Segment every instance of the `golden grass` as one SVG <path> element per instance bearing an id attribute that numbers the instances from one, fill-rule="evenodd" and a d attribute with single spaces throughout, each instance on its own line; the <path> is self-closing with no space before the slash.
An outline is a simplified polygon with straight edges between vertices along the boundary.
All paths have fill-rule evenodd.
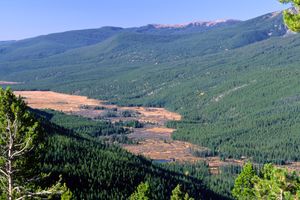
<path id="1" fill-rule="evenodd" d="M 175 160 L 181 162 L 194 162 L 200 160 L 200 158 L 198 157 L 193 156 L 190 151 L 191 148 L 197 148 L 197 147 L 189 143 L 180 141 L 166 141 L 154 139 L 148 139 L 146 140 L 139 143 L 141 144 L 135 145 L 125 145 L 124 148 L 133 153 L 138 155 L 142 155 L 146 157 L 157 160 Z"/>
<path id="2" fill-rule="evenodd" d="M 182 118 L 179 114 L 171 112 L 165 109 L 161 108 L 156 108 L 134 107 L 121 107 L 113 105 L 109 105 L 105 104 L 105 101 L 96 100 L 94 99 L 90 99 L 84 96 L 71 95 L 49 91 L 15 91 L 14 93 L 23 97 L 30 107 L 37 109 L 51 109 L 64 112 L 78 112 L 84 110 L 80 107 L 84 105 L 91 106 L 101 106 L 108 109 L 116 108 L 119 110 L 129 110 L 140 113 L 139 120 L 142 122 L 147 122 L 156 123 L 162 125 L 167 121 L 174 120 L 179 120 Z"/>
<path id="3" fill-rule="evenodd" d="M 80 111 L 82 105 L 96 106 L 102 103 L 100 101 L 88 98 L 83 96 L 71 95 L 59 93 L 48 91 L 15 91 L 14 93 L 23 97 L 30 107 L 37 109 L 51 109 L 64 112 L 73 112 Z"/>
<path id="4" fill-rule="evenodd" d="M 155 134 L 155 133 L 160 134 L 171 134 L 176 130 L 174 129 L 163 127 L 150 127 L 152 128 L 147 128 L 145 131 L 151 132 Z"/>

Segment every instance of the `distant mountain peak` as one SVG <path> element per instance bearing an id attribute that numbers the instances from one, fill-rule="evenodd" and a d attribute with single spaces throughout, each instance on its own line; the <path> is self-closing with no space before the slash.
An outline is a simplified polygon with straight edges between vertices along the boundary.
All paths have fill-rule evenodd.
<path id="1" fill-rule="evenodd" d="M 198 21 L 182 24 L 149 24 L 155 28 L 160 29 L 165 28 L 176 29 L 190 27 L 204 26 L 205 27 L 211 27 L 223 24 L 230 24 L 234 23 L 241 22 L 240 20 L 228 19 L 217 19 L 219 20 L 211 21 Z"/>

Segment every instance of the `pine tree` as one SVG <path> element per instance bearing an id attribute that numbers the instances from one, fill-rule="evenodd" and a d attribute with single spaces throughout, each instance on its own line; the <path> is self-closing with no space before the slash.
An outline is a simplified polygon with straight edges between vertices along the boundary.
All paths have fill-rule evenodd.
<path id="1" fill-rule="evenodd" d="M 275 199 L 290 200 L 299 199 L 300 195 L 300 181 L 299 176 L 296 172 L 290 173 L 285 169 L 275 167 L 271 164 L 266 164 L 260 172 L 258 176 L 253 169 L 253 165 L 249 163 L 244 166 L 243 170 L 236 180 L 234 188 L 232 193 L 234 197 L 239 200 L 253 199 L 257 200 L 270 199 Z"/>
<path id="2" fill-rule="evenodd" d="M 194 200 L 194 198 L 189 197 L 189 194 L 187 192 L 184 197 L 184 200 Z"/>
<path id="3" fill-rule="evenodd" d="M 4 90 L 0 88 L 0 182 L 1 186 L 0 191 L 0 196 L 10 200 L 17 199 L 15 200 L 36 197 L 50 197 L 57 194 L 60 195 L 65 193 L 72 194 L 67 190 L 66 186 L 58 182 L 52 186 L 47 188 L 42 188 L 35 184 L 43 178 L 45 177 L 38 169 L 38 162 L 40 157 L 39 153 L 43 148 L 42 138 L 44 138 L 39 124 L 27 110 L 27 107 L 25 103 L 20 97 L 16 97 L 10 89 Z"/>
<path id="4" fill-rule="evenodd" d="M 148 183 L 147 182 L 145 183 L 141 182 L 143 183 L 140 183 L 135 192 L 131 195 L 129 199 L 132 200 L 149 200 L 150 198 L 150 187 Z"/>
<path id="5" fill-rule="evenodd" d="M 300 32 L 300 0 L 280 0 L 280 2 L 285 4 L 289 3 L 293 3 L 292 4 L 294 8 L 292 9 L 286 10 L 284 13 L 284 20 L 286 24 L 291 30 L 296 32 Z"/>
<path id="6" fill-rule="evenodd" d="M 181 189 L 181 187 L 179 184 L 173 189 L 172 194 L 170 198 L 172 200 L 195 200 L 192 198 L 190 198 L 188 193 L 186 193 L 184 194 Z"/>
<path id="7" fill-rule="evenodd" d="M 261 174 L 260 176 L 256 176 L 253 178 L 254 190 L 255 195 L 257 199 L 299 199 L 300 189 L 300 183 L 298 175 L 294 173 L 289 173 L 286 169 L 278 168 L 274 167 L 272 164 L 268 164 L 264 166 L 265 167 L 261 170 Z"/>
<path id="8" fill-rule="evenodd" d="M 184 196 L 181 190 L 181 186 L 179 185 L 177 185 L 172 192 L 171 198 L 169 199 L 174 200 L 182 200 Z"/>
<path id="9" fill-rule="evenodd" d="M 252 182 L 252 180 L 256 174 L 252 164 L 250 163 L 246 163 L 242 171 L 235 181 L 234 188 L 232 191 L 232 193 L 233 197 L 240 200 L 247 199 L 255 199 L 253 188 L 254 186 Z"/>

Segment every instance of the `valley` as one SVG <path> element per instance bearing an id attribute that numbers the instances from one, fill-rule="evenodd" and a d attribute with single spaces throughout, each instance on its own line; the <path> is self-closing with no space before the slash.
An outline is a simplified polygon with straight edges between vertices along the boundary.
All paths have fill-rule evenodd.
<path id="1" fill-rule="evenodd" d="M 234 166 L 243 166 L 248 159 L 233 159 L 229 158 L 223 159 L 217 156 L 196 156 L 194 152 L 200 153 L 209 152 L 210 149 L 187 142 L 172 139 L 172 134 L 177 129 L 167 128 L 165 124 L 169 121 L 179 121 L 183 118 L 180 114 L 169 111 L 163 108 L 151 107 L 135 107 L 121 106 L 109 104 L 105 101 L 101 100 L 91 99 L 85 96 L 73 95 L 49 91 L 15 91 L 14 93 L 18 96 L 23 97 L 30 107 L 36 109 L 49 109 L 65 113 L 71 115 L 75 115 L 96 120 L 100 119 L 109 121 L 115 123 L 120 122 L 137 121 L 144 125 L 138 128 L 132 128 L 132 133 L 128 134 L 128 138 L 135 142 L 132 144 L 122 144 L 122 147 L 128 151 L 136 155 L 142 155 L 156 162 L 163 163 L 177 162 L 184 163 L 194 163 L 198 161 L 203 161 L 207 163 L 212 174 L 220 174 L 220 167 L 233 165 Z M 287 167 L 291 171 L 300 171 L 300 162 L 290 162 L 280 167 Z M 121 114 L 125 112 L 130 114 L 126 116 Z"/>
<path id="2" fill-rule="evenodd" d="M 145 125 L 140 128 L 133 128 L 133 132 L 128 135 L 127 137 L 137 142 L 134 144 L 125 144 L 121 146 L 133 154 L 144 156 L 158 162 L 173 162 L 175 161 L 183 163 L 185 162 L 194 163 L 201 160 L 207 162 L 210 168 L 211 173 L 218 174 L 220 166 L 231 165 L 241 165 L 245 162 L 241 160 L 227 159 L 223 161 L 218 157 L 199 157 L 194 155 L 193 152 L 204 152 L 210 150 L 187 142 L 172 140 L 172 134 L 176 129 L 166 128 L 166 121 L 179 121 L 182 117 L 178 114 L 167 110 L 163 108 L 147 107 L 125 107 L 109 104 L 105 101 L 88 98 L 84 96 L 72 95 L 48 91 L 16 91 L 14 92 L 17 96 L 21 96 L 30 107 L 36 109 L 48 109 L 63 112 L 72 115 L 77 115 L 88 118 L 108 120 L 112 122 L 127 121 L 138 121 Z M 123 112 L 130 113 L 125 116 L 116 114 L 119 113 L 125 113 Z"/>
<path id="3" fill-rule="evenodd" d="M 92 99 L 106 100 L 113 104 L 133 107 L 162 107 L 180 114 L 183 120 L 168 122 L 168 127 L 177 130 L 171 134 L 174 140 L 189 142 L 194 145 L 208 147 L 213 155 L 219 155 L 223 160 L 248 158 L 257 163 L 272 163 L 280 165 L 299 161 L 300 149 L 299 150 L 300 137 L 298 133 L 300 120 L 299 111 L 299 59 L 300 39 L 298 35 L 288 33 L 282 19 L 282 14 L 277 12 L 264 15 L 245 21 L 226 23 L 221 26 L 204 27 L 198 24 L 181 28 L 146 26 L 134 28 L 105 27 L 97 29 L 72 31 L 47 35 L 22 41 L 18 41 L 1 45 L 0 62 L 0 80 L 20 82 L 27 84 L 9 85 L 13 90 L 36 91 L 51 91 L 86 96 Z M 95 107 L 91 109 L 80 109 L 71 106 L 71 112 L 83 116 L 107 118 L 112 121 L 124 111 L 114 111 L 113 105 L 109 110 L 95 105 L 82 105 L 86 108 Z M 67 106 L 61 101 L 57 106 L 57 110 L 64 110 Z"/>

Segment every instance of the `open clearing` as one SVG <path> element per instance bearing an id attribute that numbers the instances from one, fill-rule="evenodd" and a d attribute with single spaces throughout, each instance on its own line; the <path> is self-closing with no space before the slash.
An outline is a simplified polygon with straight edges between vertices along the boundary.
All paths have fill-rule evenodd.
<path id="1" fill-rule="evenodd" d="M 87 97 L 71 95 L 64 94 L 48 91 L 15 91 L 14 93 L 23 97 L 30 107 L 37 109 L 51 109 L 63 112 L 75 112 L 80 111 L 80 106 L 82 105 L 98 106 L 101 102 L 97 100 L 88 99 Z"/>
<path id="2" fill-rule="evenodd" d="M 121 111 L 130 111 L 134 113 L 138 113 L 138 116 L 133 117 L 142 122 L 147 122 L 160 125 L 164 125 L 165 121 L 175 120 L 179 120 L 182 118 L 179 114 L 168 111 L 162 108 L 156 108 L 134 107 L 121 107 L 114 105 L 107 105 L 105 101 L 90 99 L 84 96 L 72 95 L 65 94 L 49 91 L 15 91 L 14 93 L 23 97 L 30 107 L 37 109 L 51 109 L 62 112 L 76 114 L 87 117 L 96 117 L 107 110 L 113 110 L 113 109 Z M 96 107 L 102 107 L 102 110 L 92 109 Z M 112 120 L 119 120 L 119 118 L 115 118 Z"/>
<path id="3" fill-rule="evenodd" d="M 129 116 L 120 116 L 108 117 L 104 118 L 113 122 L 131 120 L 136 120 L 148 124 L 142 128 L 135 128 L 133 133 L 129 134 L 128 137 L 139 142 L 138 144 L 132 145 L 123 145 L 124 148 L 137 155 L 141 155 L 156 160 L 160 160 L 186 162 L 191 162 L 204 161 L 208 163 L 211 173 L 216 174 L 220 173 L 220 166 L 230 165 L 230 164 L 243 166 L 244 161 L 240 160 L 226 159 L 225 161 L 221 161 L 219 157 L 210 157 L 202 158 L 193 155 L 192 151 L 205 151 L 207 148 L 197 146 L 187 142 L 179 141 L 175 141 L 171 139 L 172 133 L 176 130 L 165 127 L 165 122 L 172 120 L 180 120 L 181 116 L 177 113 L 171 112 L 163 108 L 130 107 L 122 107 L 108 104 L 104 101 L 92 99 L 82 96 L 64 94 L 50 91 L 15 91 L 14 93 L 23 97 L 30 107 L 37 109 L 50 109 L 63 112 L 67 114 L 72 114 L 92 118 L 103 117 L 107 111 L 111 112 L 111 110 L 120 112 L 129 111 L 135 115 Z M 286 166 L 291 170 L 300 170 L 300 163 L 292 163 Z"/>

